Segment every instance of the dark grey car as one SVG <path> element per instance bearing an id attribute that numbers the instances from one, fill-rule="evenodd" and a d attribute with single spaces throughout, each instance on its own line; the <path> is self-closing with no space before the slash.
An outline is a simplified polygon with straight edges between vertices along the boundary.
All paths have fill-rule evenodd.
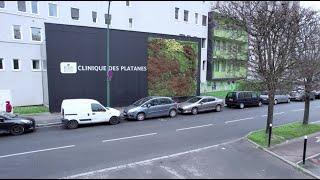
<path id="1" fill-rule="evenodd" d="M 195 115 L 196 114 L 199 112 L 206 111 L 214 110 L 218 112 L 220 112 L 224 106 L 224 101 L 221 99 L 215 97 L 207 96 L 197 96 L 190 99 L 185 102 L 179 104 L 178 107 L 178 112 L 183 113 L 191 113 Z"/>
<path id="2" fill-rule="evenodd" d="M 13 114 L 4 112 L 0 112 L 0 132 L 11 133 L 9 134 L 16 135 L 20 135 L 28 131 L 34 131 L 36 126 L 35 121 L 33 118 L 27 117 L 23 117 Z"/>
<path id="3" fill-rule="evenodd" d="M 146 118 L 158 117 L 165 116 L 175 117 L 177 114 L 177 103 L 170 98 L 169 97 L 165 97 L 149 96 L 151 97 L 146 97 L 141 99 L 137 101 L 131 105 L 125 108 L 122 114 L 123 117 L 126 118 L 132 119 L 143 120 Z"/>

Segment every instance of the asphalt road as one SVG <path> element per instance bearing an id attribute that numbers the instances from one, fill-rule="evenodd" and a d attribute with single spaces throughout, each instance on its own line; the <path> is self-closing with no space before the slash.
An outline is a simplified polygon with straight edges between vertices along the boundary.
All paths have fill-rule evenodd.
<path id="1" fill-rule="evenodd" d="M 102 169 L 111 168 L 115 169 L 139 162 L 153 162 L 166 159 L 179 158 L 175 161 L 182 161 L 179 157 L 207 149 L 215 148 L 228 143 L 230 147 L 234 151 L 224 154 L 217 152 L 211 154 L 211 158 L 217 158 L 217 164 L 234 156 L 233 161 L 224 161 L 224 171 L 225 177 L 209 173 L 207 178 L 229 177 L 229 173 L 235 174 L 245 166 L 256 168 L 255 164 L 264 163 L 269 164 L 272 170 L 267 177 L 291 178 L 305 178 L 309 177 L 301 173 L 297 175 L 291 172 L 297 172 L 282 162 L 274 163 L 274 158 L 260 156 L 261 161 L 255 161 L 252 165 L 249 161 L 243 164 L 241 159 L 235 164 L 237 153 L 243 159 L 245 155 L 254 155 L 248 144 L 245 148 L 237 147 L 243 144 L 237 140 L 243 137 L 251 131 L 265 128 L 266 122 L 267 106 L 242 109 L 232 109 L 226 108 L 221 112 L 214 112 L 202 113 L 195 116 L 191 115 L 179 115 L 175 118 L 159 118 L 146 120 L 141 122 L 135 121 L 126 121 L 114 126 L 102 124 L 86 126 L 73 130 L 67 130 L 57 126 L 46 128 L 39 128 L 36 132 L 18 136 L 10 136 L 4 135 L 0 136 L 0 178 L 61 178 L 84 177 L 88 175 L 92 177 Z M 274 126 L 290 122 L 302 120 L 304 103 L 293 102 L 289 104 L 280 104 L 275 106 Z M 320 101 L 313 101 L 311 105 L 310 121 L 314 122 L 319 121 Z M 252 174 L 248 167 L 246 176 L 239 171 L 239 177 L 259 177 L 253 169 Z M 154 170 L 158 177 L 166 177 L 160 171 Z M 121 178 L 120 174 L 112 176 L 116 178 Z M 176 178 L 180 176 L 174 174 L 170 177 Z M 140 178 L 133 173 L 133 178 Z M 172 170 L 166 169 L 167 173 Z M 209 172 L 211 167 L 207 167 Z"/>

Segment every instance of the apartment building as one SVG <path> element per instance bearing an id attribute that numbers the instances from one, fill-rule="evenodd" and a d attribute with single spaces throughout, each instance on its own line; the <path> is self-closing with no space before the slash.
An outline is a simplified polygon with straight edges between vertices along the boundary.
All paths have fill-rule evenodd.
<path id="1" fill-rule="evenodd" d="M 0 1 L 0 22 L 1 26 L 0 35 L 0 90 L 9 90 L 12 98 L 12 104 L 16 106 L 33 105 L 43 104 L 50 105 L 51 97 L 58 96 L 63 90 L 64 84 L 59 83 L 60 80 L 54 75 L 49 75 L 56 69 L 55 64 L 50 62 L 55 60 L 50 59 L 47 53 L 49 51 L 51 57 L 63 59 L 66 58 L 54 51 L 56 47 L 64 47 L 64 51 L 69 52 L 74 51 L 72 58 L 77 57 L 74 47 L 79 39 L 86 43 L 85 38 L 91 38 L 83 33 L 87 32 L 90 34 L 91 30 L 97 30 L 104 34 L 107 27 L 107 19 L 108 1 Z M 190 39 L 199 42 L 198 73 L 199 82 L 206 82 L 207 54 L 208 16 L 211 7 L 211 3 L 206 1 L 192 1 L 188 2 L 178 1 L 155 1 L 151 2 L 135 1 L 112 1 L 110 7 L 111 21 L 110 25 L 111 33 L 110 41 L 112 50 L 112 44 L 117 44 L 118 38 L 113 32 L 126 32 L 131 33 L 130 36 L 135 37 L 142 33 L 148 33 L 160 37 L 167 36 L 164 38 L 185 40 Z M 59 38 L 59 33 L 53 33 L 55 27 L 64 28 L 69 28 L 70 32 L 65 38 Z M 63 46 L 68 43 L 66 38 L 72 38 L 73 35 L 77 36 L 75 42 L 68 47 Z M 96 53 L 102 53 L 94 50 L 86 53 L 87 58 Z M 121 39 L 122 44 L 135 44 L 129 38 L 127 42 Z M 60 89 L 50 93 L 50 88 L 60 86 Z M 102 43 L 103 38 L 96 38 Z M 130 58 L 123 61 L 124 62 L 129 62 Z M 60 39 L 56 43 L 54 39 Z M 77 62 L 77 58 L 71 60 Z M 87 60 L 90 65 L 90 57 Z M 69 58 L 63 61 L 71 61 Z M 125 52 L 114 52 L 115 53 L 127 53 Z M 64 32 L 60 28 L 59 32 Z M 118 89 L 124 87 L 118 86 Z"/>

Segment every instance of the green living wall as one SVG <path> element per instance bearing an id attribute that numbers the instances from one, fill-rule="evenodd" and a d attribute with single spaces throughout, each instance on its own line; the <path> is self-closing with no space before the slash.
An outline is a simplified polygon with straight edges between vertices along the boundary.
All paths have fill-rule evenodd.
<path id="1" fill-rule="evenodd" d="M 198 44 L 198 43 L 190 41 L 182 41 L 173 39 L 153 38 L 148 38 L 148 62 L 147 66 L 148 72 L 148 94 L 151 96 L 191 96 L 196 94 L 197 84 Z"/>

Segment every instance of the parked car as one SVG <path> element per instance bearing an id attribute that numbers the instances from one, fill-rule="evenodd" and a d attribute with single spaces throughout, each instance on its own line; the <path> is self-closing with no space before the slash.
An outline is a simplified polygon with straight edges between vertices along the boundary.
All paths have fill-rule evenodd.
<path id="1" fill-rule="evenodd" d="M 276 91 L 275 94 L 274 103 L 275 105 L 279 103 L 290 103 L 290 95 L 284 92 L 280 91 Z M 262 103 L 266 104 L 270 103 L 269 102 L 268 92 L 267 91 L 263 91 L 260 96 L 260 97 L 262 101 Z"/>
<path id="2" fill-rule="evenodd" d="M 226 105 L 229 107 L 235 106 L 240 108 L 242 109 L 247 106 L 262 106 L 262 102 L 258 94 L 258 93 L 250 91 L 235 91 L 233 92 L 229 92 L 226 97 L 225 100 Z"/>
<path id="3" fill-rule="evenodd" d="M 313 91 L 315 95 L 315 99 L 320 99 L 320 91 L 314 90 L 316 91 Z"/>
<path id="4" fill-rule="evenodd" d="M 290 99 L 294 101 L 305 101 L 305 91 L 303 90 L 300 90 L 296 91 L 292 91 L 290 94 Z M 315 100 L 315 93 L 311 92 L 310 95 L 310 100 Z"/>
<path id="5" fill-rule="evenodd" d="M 220 112 L 224 106 L 224 101 L 221 99 L 215 97 L 205 96 L 196 96 L 182 103 L 178 104 L 178 112 L 183 113 L 191 113 L 194 115 L 198 113 L 198 112 L 214 110 L 218 112 Z"/>
<path id="6" fill-rule="evenodd" d="M 137 101 L 131 105 L 125 108 L 124 109 L 123 113 L 123 117 L 130 119 L 136 119 L 140 121 L 144 120 L 146 118 L 157 117 L 166 116 L 175 117 L 177 114 L 177 103 L 170 98 L 168 97 L 148 96 Z"/>
<path id="7" fill-rule="evenodd" d="M 2 132 L 9 133 L 13 135 L 20 135 L 26 132 L 34 131 L 36 128 L 36 124 L 34 119 L 29 117 L 25 117 L 19 116 L 15 114 L 4 112 L 0 112 L 0 131 Z"/>
<path id="8" fill-rule="evenodd" d="M 107 122 L 112 125 L 114 125 L 120 123 L 120 119 L 119 118 L 120 114 L 119 110 L 108 107 L 105 107 L 98 102 L 98 101 L 91 99 L 65 99 L 62 103 L 61 108 L 62 120 L 61 120 L 63 124 L 66 128 L 73 129 L 77 128 L 79 124 L 87 124 Z"/>

